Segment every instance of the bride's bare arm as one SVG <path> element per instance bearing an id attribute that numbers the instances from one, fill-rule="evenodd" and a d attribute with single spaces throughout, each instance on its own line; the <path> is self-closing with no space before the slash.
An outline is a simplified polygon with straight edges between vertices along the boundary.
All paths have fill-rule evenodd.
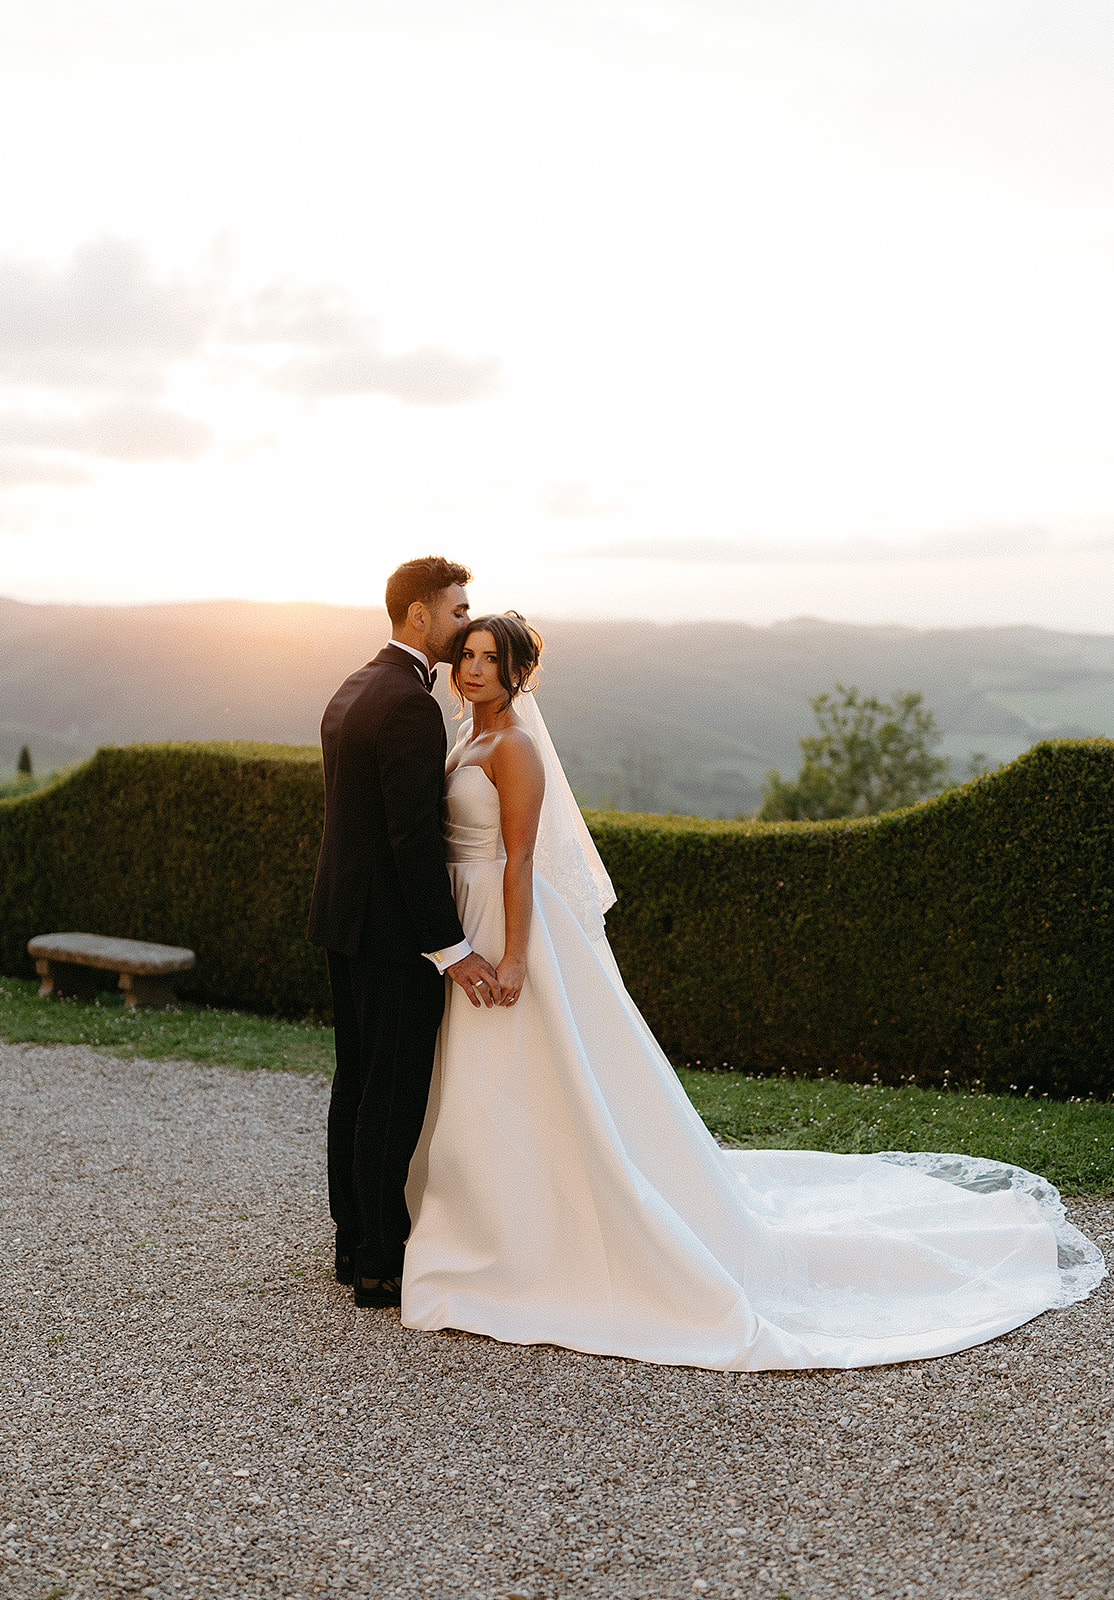
<path id="1" fill-rule="evenodd" d="M 491 758 L 492 775 L 499 795 L 501 830 L 507 858 L 503 881 L 506 934 L 504 954 L 496 969 L 505 1005 L 513 1004 L 518 998 L 525 976 L 526 951 L 533 904 L 533 856 L 545 784 L 542 761 L 532 737 L 523 729 L 513 729 L 501 734 Z"/>

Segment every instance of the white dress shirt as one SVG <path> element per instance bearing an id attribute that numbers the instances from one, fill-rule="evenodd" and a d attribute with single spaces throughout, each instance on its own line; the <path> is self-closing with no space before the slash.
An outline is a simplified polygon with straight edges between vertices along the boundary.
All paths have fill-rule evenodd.
<path id="1" fill-rule="evenodd" d="M 412 656 L 415 661 L 420 664 L 423 676 L 423 684 L 432 670 L 428 659 L 423 652 L 399 640 L 393 638 L 388 641 L 389 646 L 405 652 Z"/>

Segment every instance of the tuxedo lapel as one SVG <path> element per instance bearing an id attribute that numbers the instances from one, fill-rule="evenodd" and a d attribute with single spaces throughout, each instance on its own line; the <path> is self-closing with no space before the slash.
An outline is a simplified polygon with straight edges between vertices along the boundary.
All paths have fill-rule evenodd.
<path id="1" fill-rule="evenodd" d="M 431 672 L 417 657 L 389 642 L 375 659 L 401 665 L 410 671 L 413 676 L 417 678 L 427 692 L 431 691 L 436 675 L 435 670 Z"/>
<path id="2" fill-rule="evenodd" d="M 442 949 L 463 939 L 445 866 L 440 813 L 447 736 L 440 708 L 428 693 L 417 661 L 406 652 L 387 645 L 343 684 L 326 709 L 322 729 L 326 802 L 324 834 L 310 917 L 310 938 L 354 957 L 362 939 L 373 940 L 377 959 L 398 960 L 403 951 L 417 960 L 423 950 Z"/>

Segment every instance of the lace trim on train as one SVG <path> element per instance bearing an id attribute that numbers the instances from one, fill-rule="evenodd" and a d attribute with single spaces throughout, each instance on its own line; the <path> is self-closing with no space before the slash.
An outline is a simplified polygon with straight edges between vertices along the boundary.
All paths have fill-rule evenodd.
<path id="1" fill-rule="evenodd" d="M 1029 1197 L 1053 1230 L 1057 1243 L 1061 1290 L 1053 1308 L 1060 1309 L 1087 1298 L 1108 1273 L 1102 1251 L 1069 1222 L 1058 1190 L 1044 1178 L 1019 1167 L 985 1158 L 952 1153 L 916 1152 L 876 1152 L 878 1159 L 909 1168 L 978 1193 L 990 1193 L 1008 1189 Z"/>

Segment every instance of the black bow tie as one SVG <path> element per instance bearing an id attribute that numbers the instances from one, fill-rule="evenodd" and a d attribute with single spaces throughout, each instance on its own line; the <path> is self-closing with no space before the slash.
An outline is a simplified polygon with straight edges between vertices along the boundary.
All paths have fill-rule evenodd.
<path id="1" fill-rule="evenodd" d="M 424 661 L 406 651 L 407 658 L 414 668 L 427 692 L 431 691 L 436 682 L 437 676 L 436 667 L 431 671 L 426 665 Z"/>

